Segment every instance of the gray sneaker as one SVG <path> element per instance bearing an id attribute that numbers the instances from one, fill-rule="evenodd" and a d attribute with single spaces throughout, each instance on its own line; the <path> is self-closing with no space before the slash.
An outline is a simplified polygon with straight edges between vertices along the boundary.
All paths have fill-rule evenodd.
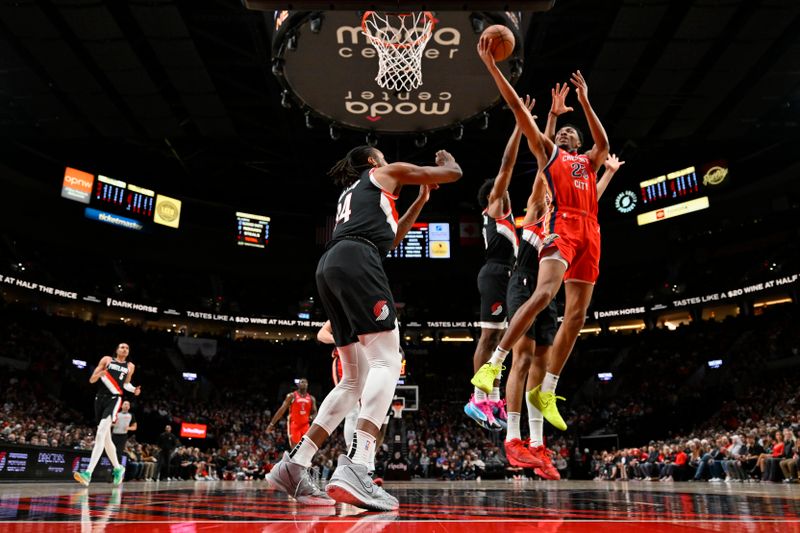
<path id="1" fill-rule="evenodd" d="M 346 455 L 339 455 L 338 464 L 326 488 L 327 494 L 337 502 L 346 503 L 362 508 L 375 511 L 392 511 L 399 508 L 399 503 L 397 499 L 375 484 L 368 474 L 367 466 L 353 463 Z"/>
<path id="2" fill-rule="evenodd" d="M 295 499 L 300 503 L 307 505 L 320 506 L 331 506 L 337 503 L 321 490 L 310 480 L 307 468 L 290 461 L 288 452 L 285 452 L 281 461 L 274 465 L 266 478 L 272 487 L 284 492 Z"/>

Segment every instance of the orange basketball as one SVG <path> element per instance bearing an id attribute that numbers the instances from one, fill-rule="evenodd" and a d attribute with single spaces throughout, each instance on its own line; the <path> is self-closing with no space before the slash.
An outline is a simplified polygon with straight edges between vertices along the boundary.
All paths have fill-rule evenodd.
<path id="1" fill-rule="evenodd" d="M 486 36 L 492 40 L 490 50 L 496 62 L 502 61 L 508 58 L 513 52 L 515 45 L 515 39 L 512 31 L 506 26 L 499 24 L 495 24 L 487 28 L 483 31 L 482 36 Z"/>

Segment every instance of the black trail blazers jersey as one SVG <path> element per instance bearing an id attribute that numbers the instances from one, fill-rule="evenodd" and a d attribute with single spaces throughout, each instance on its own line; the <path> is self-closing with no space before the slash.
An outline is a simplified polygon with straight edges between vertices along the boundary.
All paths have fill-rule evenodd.
<path id="1" fill-rule="evenodd" d="M 397 197 L 390 192 L 383 190 L 372 174 L 374 169 L 363 172 L 358 180 L 343 191 L 339 198 L 336 217 L 336 224 L 333 234 L 333 242 L 350 237 L 359 237 L 368 240 L 377 247 L 382 257 L 387 255 L 392 247 L 397 231 L 398 217 L 395 205 Z"/>
<path id="2" fill-rule="evenodd" d="M 113 359 L 107 366 L 105 371 L 101 376 L 99 383 L 99 392 L 103 394 L 123 395 L 123 386 L 129 372 L 129 362 L 120 362 Z"/>
<path id="3" fill-rule="evenodd" d="M 510 210 L 508 213 L 500 218 L 495 219 L 488 214 L 488 210 L 483 210 L 483 229 L 482 229 L 486 251 L 486 262 L 492 262 L 501 263 L 511 267 L 513 266 L 517 255 L 519 242 L 514 223 L 514 218 Z"/>

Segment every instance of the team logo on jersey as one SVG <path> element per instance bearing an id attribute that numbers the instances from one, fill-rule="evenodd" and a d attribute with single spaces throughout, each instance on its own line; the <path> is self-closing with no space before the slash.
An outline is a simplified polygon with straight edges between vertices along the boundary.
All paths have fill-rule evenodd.
<path id="1" fill-rule="evenodd" d="M 495 302 L 491 307 L 491 312 L 492 316 L 499 316 L 503 311 L 503 307 L 502 302 Z"/>
<path id="2" fill-rule="evenodd" d="M 557 239 L 561 237 L 556 233 L 549 233 L 549 234 L 545 236 L 542 240 L 542 246 L 540 247 L 544 248 L 549 246 Z"/>
<path id="3" fill-rule="evenodd" d="M 386 300 L 380 300 L 376 302 L 373 308 L 373 313 L 376 318 L 376 321 L 382 321 L 389 317 L 389 309 L 388 304 Z"/>

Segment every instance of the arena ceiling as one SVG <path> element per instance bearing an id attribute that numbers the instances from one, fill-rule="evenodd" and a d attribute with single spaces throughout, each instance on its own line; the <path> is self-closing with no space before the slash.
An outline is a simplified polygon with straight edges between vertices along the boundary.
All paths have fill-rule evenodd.
<path id="1" fill-rule="evenodd" d="M 335 142 L 324 124 L 308 130 L 301 112 L 281 106 L 281 88 L 271 72 L 271 16 L 248 10 L 238 0 L 152 0 L 129 2 L 111 0 L 5 0 L 0 6 L 0 131 L 5 139 L 2 160 L 19 168 L 44 169 L 30 172 L 38 179 L 51 180 L 49 165 L 82 165 L 108 173 L 125 173 L 199 199 L 236 202 L 248 189 L 263 194 L 291 192 L 296 185 L 320 184 L 324 170 L 352 145 L 363 141 L 363 133 L 346 133 Z M 525 68 L 517 87 L 538 97 L 544 106 L 549 100 L 548 88 L 578 67 L 587 73 L 593 104 L 606 125 L 615 151 L 626 153 L 631 165 L 695 146 L 723 146 L 735 151 L 784 148 L 798 139 L 798 109 L 800 105 L 800 5 L 794 0 L 703 0 L 675 2 L 660 0 L 558 0 L 550 12 L 533 14 L 526 39 Z M 469 127 L 459 142 L 446 133 L 433 136 L 425 149 L 416 148 L 408 139 L 386 138 L 380 144 L 392 156 L 412 160 L 428 160 L 435 149 L 445 147 L 463 155 L 502 149 L 510 123 L 507 114 L 496 108 L 488 132 Z"/>

